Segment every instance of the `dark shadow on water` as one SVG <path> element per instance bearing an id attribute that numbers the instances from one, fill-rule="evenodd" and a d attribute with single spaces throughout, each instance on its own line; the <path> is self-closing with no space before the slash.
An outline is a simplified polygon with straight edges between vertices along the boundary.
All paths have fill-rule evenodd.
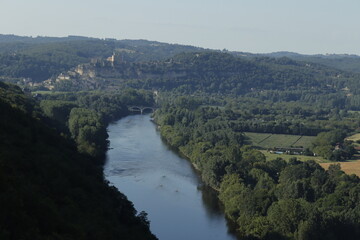
<path id="1" fill-rule="evenodd" d="M 204 204 L 203 206 L 205 207 L 207 216 L 210 218 L 225 218 L 228 230 L 228 234 L 229 234 L 235 237 L 239 240 L 242 240 L 236 231 L 236 223 L 226 217 L 224 213 L 224 207 L 218 197 L 218 192 L 209 186 L 204 183 L 201 179 L 201 172 L 192 165 L 190 160 L 176 148 L 170 145 L 169 144 L 166 139 L 161 136 L 157 127 L 157 133 L 160 136 L 161 140 L 168 150 L 173 152 L 185 161 L 188 161 L 193 171 L 198 179 L 199 184 L 197 188 L 201 192 L 202 196 L 202 200 Z"/>
<path id="2" fill-rule="evenodd" d="M 194 179 L 195 186 L 198 185 L 197 188 L 201 193 L 202 205 L 205 210 L 205 214 L 207 215 L 209 219 L 214 219 L 215 221 L 221 219 L 225 220 L 226 219 L 227 231 L 228 234 L 239 239 L 240 239 L 235 233 L 235 227 L 234 223 L 229 220 L 225 218 L 224 213 L 224 209 L 218 197 L 218 192 L 206 185 L 202 182 L 200 172 L 191 164 L 190 160 L 175 148 L 169 145 L 166 140 L 162 138 L 156 124 L 152 122 L 156 131 L 156 135 L 158 135 L 166 149 L 172 152 L 181 158 L 182 160 L 187 162 L 194 174 L 189 173 L 189 175 L 193 175 L 196 179 L 196 182 Z M 120 174 L 129 169 L 120 168 L 122 169 L 115 169 L 108 173 L 110 174 Z M 103 160 L 105 164 L 109 162 L 109 157 L 107 153 Z M 163 179 L 165 176 L 162 176 Z M 149 119 L 150 122 L 150 116 Z"/>
<path id="3" fill-rule="evenodd" d="M 202 198 L 204 205 L 206 208 L 206 213 L 207 213 L 209 217 L 213 218 L 217 217 L 221 217 L 226 219 L 226 224 L 228 228 L 228 232 L 229 234 L 234 236 L 238 239 L 240 240 L 241 239 L 236 232 L 236 224 L 232 221 L 224 216 L 224 207 L 218 197 L 218 192 L 210 187 L 205 185 L 203 185 L 198 187 L 199 191 L 203 192 L 202 193 Z"/>

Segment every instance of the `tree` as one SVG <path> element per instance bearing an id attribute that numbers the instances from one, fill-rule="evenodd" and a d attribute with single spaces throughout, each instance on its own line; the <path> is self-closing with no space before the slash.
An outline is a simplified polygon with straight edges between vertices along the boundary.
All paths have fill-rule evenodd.
<path id="1" fill-rule="evenodd" d="M 282 199 L 275 203 L 269 208 L 268 213 L 268 218 L 272 225 L 274 230 L 284 235 L 289 237 L 293 237 L 299 226 L 301 222 L 306 221 L 309 215 L 311 205 L 305 201 L 301 199 Z"/>

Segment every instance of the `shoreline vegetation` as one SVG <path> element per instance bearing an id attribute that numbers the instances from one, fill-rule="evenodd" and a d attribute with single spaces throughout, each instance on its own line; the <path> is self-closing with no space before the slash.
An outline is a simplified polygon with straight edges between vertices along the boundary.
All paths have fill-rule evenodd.
<path id="1" fill-rule="evenodd" d="M 219 190 L 219 197 L 225 208 L 225 213 L 236 225 L 237 233 L 244 239 L 290 240 L 329 239 L 360 239 L 360 177 L 345 174 L 338 163 L 325 170 L 317 161 L 342 162 L 353 157 L 360 145 L 360 139 L 354 135 L 360 131 L 360 86 L 360 57 L 339 55 L 323 56 L 307 56 L 278 53 L 265 55 L 214 50 L 140 40 L 91 39 L 79 37 L 57 38 L 29 38 L 10 35 L 0 35 L 0 79 L 21 86 L 17 87 L 0 82 L 0 109 L 1 113 L 0 162 L 0 210 L 6 213 L 0 217 L 0 239 L 26 239 L 26 234 L 36 240 L 56 236 L 60 239 L 110 239 L 120 235 L 136 239 L 144 237 L 143 233 L 151 239 L 156 238 L 148 232 L 146 213 L 137 214 L 125 197 L 104 183 L 101 170 L 107 145 L 106 127 L 109 122 L 128 114 L 128 106 L 160 105 L 155 114 L 155 121 L 161 126 L 160 131 L 165 140 L 198 167 L 205 183 Z M 116 210 L 97 227 L 95 220 L 104 218 L 107 204 Z M 294 158 L 275 153 L 270 156 L 270 152 L 295 152 Z M 313 156 L 310 161 L 297 154 Z M 110 220 L 122 226 L 118 230 Z M 260 153 L 255 147 L 270 151 Z M 39 91 L 31 97 L 31 91 Z"/>
<path id="2" fill-rule="evenodd" d="M 115 112 L 109 111 L 109 115 L 100 115 L 95 111 L 74 106 L 74 102 L 59 100 L 48 100 L 39 105 L 34 99 L 23 94 L 18 87 L 0 82 L 0 147 L 0 213 L 0 239 L 87 239 L 122 239 L 141 240 L 158 239 L 149 231 L 149 222 L 144 212 L 137 213 L 132 203 L 121 193 L 104 180 L 100 159 L 106 150 L 107 136 L 102 123 L 108 117 L 122 115 Z"/>
<path id="3" fill-rule="evenodd" d="M 219 198 L 224 205 L 226 217 L 235 224 L 236 233 L 242 238 L 259 239 L 324 239 L 323 236 L 330 236 L 336 239 L 344 237 L 343 229 L 349 229 L 345 237 L 350 239 L 357 235 L 357 217 L 359 213 L 356 207 L 352 206 L 353 200 L 343 198 L 359 187 L 360 179 L 354 175 L 346 175 L 337 164 L 333 164 L 326 170 L 313 160 L 301 161 L 297 160 L 295 155 L 286 161 L 281 159 L 281 155 L 269 161 L 264 154 L 248 146 L 244 145 L 245 139 L 231 131 L 231 129 L 219 127 L 229 125 L 226 119 L 219 117 L 226 111 L 219 111 L 211 115 L 212 108 L 200 106 L 190 109 L 175 104 L 160 108 L 155 113 L 155 122 L 159 125 L 161 135 L 171 147 L 175 148 L 190 161 L 199 172 L 204 182 L 218 192 Z M 323 138 L 317 137 L 313 139 L 315 144 Z M 344 136 L 330 133 L 325 136 Z M 320 133 L 321 137 L 326 135 Z"/>

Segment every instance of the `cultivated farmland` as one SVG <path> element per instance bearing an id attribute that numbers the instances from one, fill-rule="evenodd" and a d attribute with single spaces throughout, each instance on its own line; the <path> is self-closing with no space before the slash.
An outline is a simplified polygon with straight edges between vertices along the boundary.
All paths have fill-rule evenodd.
<path id="1" fill-rule="evenodd" d="M 350 174 L 354 174 L 360 177 L 360 160 L 355 160 L 357 161 L 340 162 L 326 163 L 320 163 L 320 164 L 323 168 L 328 169 L 328 168 L 331 164 L 335 164 L 339 163 L 341 167 L 341 168 L 345 173 Z"/>
<path id="2" fill-rule="evenodd" d="M 360 140 L 360 133 L 356 133 L 358 134 L 355 134 L 346 138 L 345 140 L 354 141 L 355 142 L 359 140 Z"/>
<path id="3" fill-rule="evenodd" d="M 283 148 L 298 147 L 310 148 L 312 142 L 315 138 L 316 137 L 308 136 L 292 135 L 278 134 L 260 133 L 246 132 L 244 133 L 247 138 L 248 144 L 253 145 L 253 146 L 265 149 L 279 147 Z"/>
<path id="4" fill-rule="evenodd" d="M 330 161 L 318 156 L 314 156 L 296 155 L 280 154 L 270 153 L 269 151 L 265 150 L 259 150 L 267 157 L 265 158 L 269 161 L 279 158 L 285 159 L 283 160 L 287 161 L 291 160 L 290 159 L 295 157 L 300 161 L 304 161 L 313 160 L 317 162 L 318 163 L 327 163 Z"/>

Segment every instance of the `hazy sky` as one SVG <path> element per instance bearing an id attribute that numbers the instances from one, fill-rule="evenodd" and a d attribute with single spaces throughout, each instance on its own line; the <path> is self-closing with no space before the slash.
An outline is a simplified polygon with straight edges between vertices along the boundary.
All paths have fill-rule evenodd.
<path id="1" fill-rule="evenodd" d="M 145 39 L 173 43 L 185 44 L 208 48 L 233 50 L 257 53 L 280 51 L 292 51 L 311 54 L 318 53 L 339 53 L 360 54 L 360 0 L 204 0 L 97 0 L 0 0 L 0 33 L 30 36 L 57 36 L 78 35 L 105 38 L 130 39 Z"/>

